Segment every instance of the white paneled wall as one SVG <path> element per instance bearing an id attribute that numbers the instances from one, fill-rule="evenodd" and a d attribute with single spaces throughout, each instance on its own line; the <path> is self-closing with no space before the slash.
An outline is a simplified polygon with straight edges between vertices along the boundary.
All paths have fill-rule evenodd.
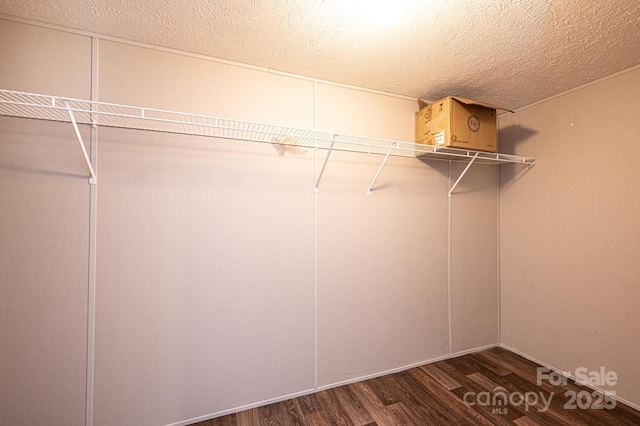
<path id="1" fill-rule="evenodd" d="M 501 121 L 503 145 L 508 149 L 536 156 L 536 166 L 523 176 L 518 170 L 507 167 L 502 170 L 500 219 L 501 229 L 502 342 L 509 347 L 560 370 L 574 372 L 579 368 L 599 372 L 601 368 L 618 374 L 617 386 L 604 389 L 615 392 L 622 399 L 640 407 L 640 363 L 637 355 L 640 350 L 638 304 L 640 289 L 637 284 L 640 268 L 637 255 L 640 251 L 640 175 L 635 160 L 640 151 L 640 121 L 636 118 L 640 105 L 640 69 L 635 69 L 519 111 Z"/>
<path id="2" fill-rule="evenodd" d="M 457 352 L 498 343 L 496 266 L 496 170 L 482 165 L 459 186 L 453 200 L 446 198 L 451 174 L 459 173 L 458 165 L 391 157 L 369 197 L 365 193 L 383 157 L 373 155 L 332 153 L 317 195 L 312 191 L 325 151 L 278 149 L 272 146 L 139 131 L 99 128 L 91 138 L 88 129 L 81 129 L 97 154 L 96 214 L 90 213 L 91 199 L 82 162 L 70 126 L 2 117 L 0 123 L 0 189 L 2 196 L 2 288 L 0 328 L 11 350 L 1 352 L 0 378 L 12 391 L 4 391 L 0 422 L 81 424 L 86 403 L 94 425 L 168 424 L 192 421 L 425 362 Z M 88 98 L 97 92 L 97 100 L 408 141 L 413 139 L 414 100 L 118 41 L 93 37 L 74 34 L 0 19 L 0 57 L 20 56 L 20 65 L 0 74 L 1 88 Z M 45 353 L 60 354 L 67 380 L 41 373 L 56 365 Z M 95 304 L 87 300 L 90 271 L 95 269 Z M 87 330 L 87 307 L 95 307 L 95 334 Z M 88 336 L 95 339 L 95 357 L 85 358 Z M 90 391 L 85 401 L 86 362 L 90 366 Z M 96 240 L 90 240 L 89 218 L 96 222 Z M 28 346 L 40 349 L 22 360 L 19 356 Z M 50 149 L 70 151 L 60 162 Z M 97 249 L 95 261 L 88 254 L 93 243 Z M 34 385 L 43 393 L 32 399 Z M 67 276 L 53 273 L 66 267 Z M 29 256 L 37 243 L 37 256 Z"/>

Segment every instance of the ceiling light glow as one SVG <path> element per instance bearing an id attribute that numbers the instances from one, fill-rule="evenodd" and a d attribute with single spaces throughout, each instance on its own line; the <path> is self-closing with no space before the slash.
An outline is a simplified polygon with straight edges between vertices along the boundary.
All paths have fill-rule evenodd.
<path id="1" fill-rule="evenodd" d="M 381 28 L 386 28 L 398 23 L 405 13 L 407 0 L 370 0 L 366 1 L 362 1 L 361 5 L 370 21 L 375 25 Z"/>

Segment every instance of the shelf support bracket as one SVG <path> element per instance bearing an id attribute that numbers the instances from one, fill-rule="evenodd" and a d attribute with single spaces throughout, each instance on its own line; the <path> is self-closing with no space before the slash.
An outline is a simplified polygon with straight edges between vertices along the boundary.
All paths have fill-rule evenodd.
<path id="1" fill-rule="evenodd" d="M 89 156 L 87 152 L 74 115 L 69 103 L 67 99 L 62 100 L 66 107 L 68 113 L 76 135 L 79 144 L 86 163 L 90 173 L 89 184 L 97 184 L 97 178 L 90 160 Z"/>
<path id="2" fill-rule="evenodd" d="M 319 185 L 325 169 L 334 146 L 336 137 L 338 135 L 334 134 L 332 138 L 332 141 L 329 148 L 321 169 L 318 177 L 315 184 L 314 193 L 318 193 L 319 189 Z"/>
<path id="3" fill-rule="evenodd" d="M 448 198 L 452 197 L 452 193 L 463 177 L 464 177 L 468 170 L 475 161 L 477 158 L 480 152 L 476 152 L 475 154 L 466 166 L 464 170 L 450 189 L 448 193 Z"/>
<path id="4" fill-rule="evenodd" d="M 367 191 L 367 195 L 371 195 L 371 191 L 378 177 L 389 157 L 392 151 L 396 146 L 398 142 L 393 142 L 383 161 L 380 166 L 371 183 Z"/>

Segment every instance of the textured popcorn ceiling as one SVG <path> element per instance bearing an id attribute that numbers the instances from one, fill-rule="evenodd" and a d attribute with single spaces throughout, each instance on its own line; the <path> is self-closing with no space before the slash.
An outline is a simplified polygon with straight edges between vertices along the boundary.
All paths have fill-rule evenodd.
<path id="1" fill-rule="evenodd" d="M 431 100 L 454 94 L 504 106 L 512 110 L 633 66 L 640 64 L 640 0 L 409 0 L 406 16 L 398 25 L 385 29 L 375 28 L 357 9 L 353 0 L 12 0 L 0 2 L 0 13 L 269 68 L 317 78 Z"/>

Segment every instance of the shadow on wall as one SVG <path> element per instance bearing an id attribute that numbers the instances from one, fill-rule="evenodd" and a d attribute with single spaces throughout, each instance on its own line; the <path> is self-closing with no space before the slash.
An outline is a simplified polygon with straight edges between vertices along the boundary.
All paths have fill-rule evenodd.
<path id="1" fill-rule="evenodd" d="M 514 154 L 516 150 L 515 147 L 538 133 L 536 130 L 525 127 L 518 124 L 512 124 L 500 129 L 499 132 L 499 136 L 500 152 L 507 154 Z"/>
<path id="2" fill-rule="evenodd" d="M 429 166 L 434 170 L 435 170 L 445 177 L 448 177 L 449 173 L 448 160 L 430 159 L 429 158 L 415 157 L 420 161 L 425 164 Z M 447 166 L 436 167 L 441 164 L 445 164 Z"/>
<path id="3" fill-rule="evenodd" d="M 297 145 L 293 140 L 289 141 L 289 140 L 282 142 L 275 137 L 271 145 L 281 157 L 288 155 L 297 155 L 304 154 L 313 148 L 302 147 Z"/>
<path id="4" fill-rule="evenodd" d="M 517 146 L 538 133 L 538 131 L 517 124 L 513 124 L 499 130 L 499 144 L 501 153 L 509 154 L 513 154 L 517 152 Z M 499 187 L 500 191 L 505 190 L 512 186 L 532 168 L 532 166 L 523 166 L 519 164 L 508 163 L 500 165 L 500 172 Z M 533 153 L 527 153 L 526 156 L 533 155 Z"/>

